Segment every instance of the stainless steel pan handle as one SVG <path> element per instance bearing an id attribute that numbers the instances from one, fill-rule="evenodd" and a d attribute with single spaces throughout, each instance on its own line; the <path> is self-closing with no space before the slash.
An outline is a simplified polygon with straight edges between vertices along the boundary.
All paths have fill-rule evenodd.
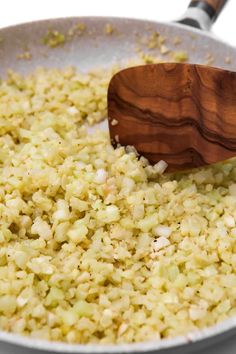
<path id="1" fill-rule="evenodd" d="M 184 24 L 197 28 L 204 30 L 209 30 L 213 24 L 223 8 L 227 1 L 228 0 L 192 0 L 189 5 L 189 6 L 184 15 L 178 22 Z"/>

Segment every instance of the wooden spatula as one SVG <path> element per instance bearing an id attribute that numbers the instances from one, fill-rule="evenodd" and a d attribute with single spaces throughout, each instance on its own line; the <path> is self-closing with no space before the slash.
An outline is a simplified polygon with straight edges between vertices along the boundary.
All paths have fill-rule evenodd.
<path id="1" fill-rule="evenodd" d="M 173 63 L 165 63 L 140 66 L 126 69 L 116 74 L 110 82 L 108 93 L 108 111 L 110 134 L 113 144 L 129 145 L 134 146 L 139 153 L 147 158 L 153 164 L 161 160 L 168 162 L 168 171 L 177 171 L 215 163 L 236 156 L 236 73 L 224 70 L 201 65 Z"/>

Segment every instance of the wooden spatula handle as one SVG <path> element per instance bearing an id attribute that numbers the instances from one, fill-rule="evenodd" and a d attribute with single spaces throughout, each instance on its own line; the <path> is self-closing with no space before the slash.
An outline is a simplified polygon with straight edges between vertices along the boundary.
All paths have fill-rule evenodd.
<path id="1" fill-rule="evenodd" d="M 196 7 L 200 8 L 205 11 L 209 15 L 211 19 L 216 19 L 220 13 L 222 9 L 227 1 L 228 0 L 192 0 L 190 3 L 189 7 Z"/>

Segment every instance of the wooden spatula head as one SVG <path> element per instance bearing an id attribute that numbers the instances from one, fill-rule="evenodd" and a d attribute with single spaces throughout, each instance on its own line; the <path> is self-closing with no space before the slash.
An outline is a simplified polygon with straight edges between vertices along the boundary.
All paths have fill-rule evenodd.
<path id="1" fill-rule="evenodd" d="M 139 153 L 147 158 L 152 164 L 164 159 L 168 164 L 168 171 L 177 171 L 201 166 L 218 162 L 236 156 L 236 73 L 216 68 L 200 65 L 172 63 L 146 65 L 130 68 L 119 72 L 111 80 L 108 91 L 108 111 L 110 134 L 113 145 L 133 145 Z"/>

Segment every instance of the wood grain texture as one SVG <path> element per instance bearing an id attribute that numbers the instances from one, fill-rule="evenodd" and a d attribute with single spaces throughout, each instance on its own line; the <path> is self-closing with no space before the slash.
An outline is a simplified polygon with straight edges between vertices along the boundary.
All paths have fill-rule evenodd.
<path id="1" fill-rule="evenodd" d="M 228 159 L 236 155 L 236 73 L 200 65 L 169 63 L 155 64 L 126 69 L 115 75 L 111 80 L 108 91 L 108 111 L 110 134 L 113 144 L 116 145 L 118 139 L 121 145 L 133 145 L 140 154 L 148 158 L 151 163 L 155 163 L 162 159 L 168 163 L 170 171 L 182 170 L 205 165 Z M 118 124 L 113 125 L 117 120 Z"/>
<path id="2" fill-rule="evenodd" d="M 208 5 L 213 9 L 215 13 L 214 17 L 217 17 L 221 11 L 223 7 L 227 1 L 228 0 L 192 0 L 189 6 L 192 7 L 190 6 L 198 4 L 202 5 L 206 4 Z"/>

